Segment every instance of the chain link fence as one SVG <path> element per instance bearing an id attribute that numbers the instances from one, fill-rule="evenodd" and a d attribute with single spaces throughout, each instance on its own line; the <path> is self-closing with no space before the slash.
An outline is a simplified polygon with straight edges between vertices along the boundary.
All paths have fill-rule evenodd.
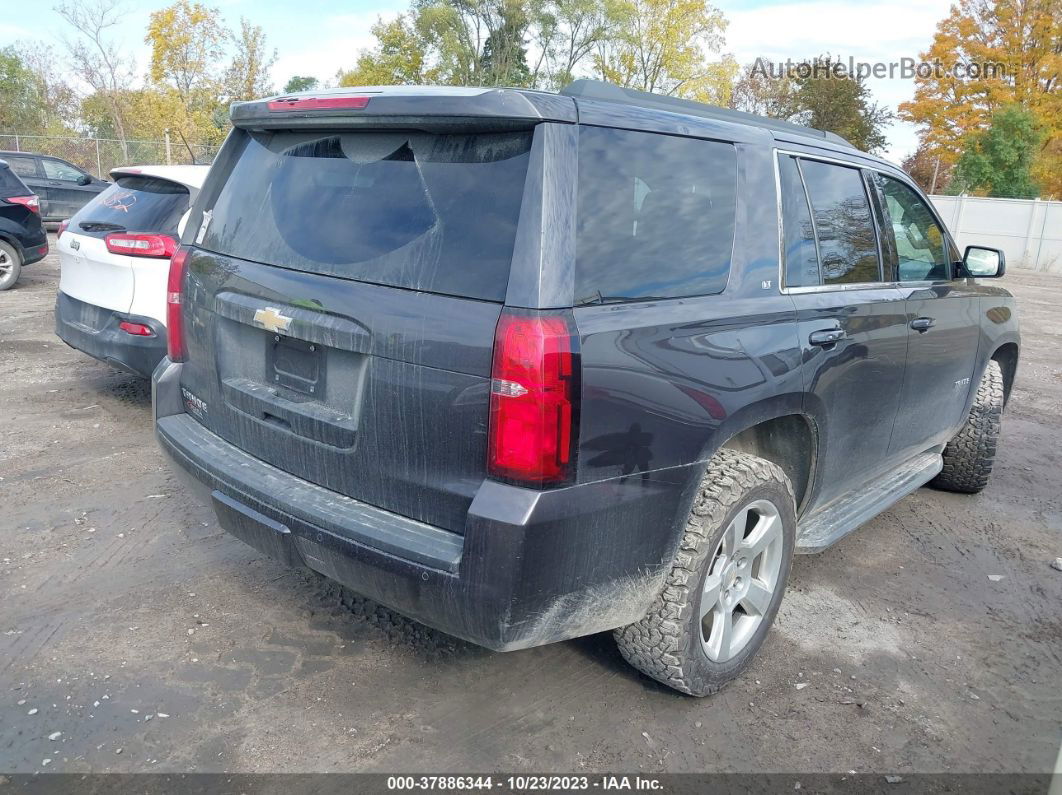
<path id="1" fill-rule="evenodd" d="M 186 146 L 179 138 L 159 141 L 47 136 L 0 133 L 0 150 L 50 155 L 61 158 L 106 180 L 109 170 L 120 166 L 157 164 L 210 164 L 218 150 L 218 146 L 194 145 Z"/>

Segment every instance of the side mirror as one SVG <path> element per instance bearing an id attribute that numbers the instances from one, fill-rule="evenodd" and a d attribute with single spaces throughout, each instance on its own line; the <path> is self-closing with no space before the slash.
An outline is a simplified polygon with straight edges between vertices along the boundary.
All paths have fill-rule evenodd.
<path id="1" fill-rule="evenodd" d="M 89 175 L 85 174 L 81 174 L 76 181 L 77 186 L 86 186 L 92 183 L 92 179 Z"/>
<path id="2" fill-rule="evenodd" d="M 1005 273 L 1006 268 L 1004 252 L 1000 249 L 978 246 L 967 246 L 963 258 L 963 265 L 968 275 L 977 278 L 995 278 L 1002 277 Z"/>

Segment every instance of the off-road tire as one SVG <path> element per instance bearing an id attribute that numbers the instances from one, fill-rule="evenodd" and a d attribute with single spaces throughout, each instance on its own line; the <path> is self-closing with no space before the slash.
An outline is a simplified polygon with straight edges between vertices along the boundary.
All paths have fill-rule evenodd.
<path id="1" fill-rule="evenodd" d="M 614 635 L 620 651 L 628 663 L 646 675 L 681 692 L 700 697 L 718 692 L 745 669 L 761 645 L 777 613 L 791 568 L 796 532 L 795 501 L 791 483 L 781 469 L 773 463 L 749 454 L 722 449 L 711 460 L 694 500 L 676 556 L 663 588 L 645 617 L 633 624 L 615 630 Z M 769 499 L 778 509 L 783 525 L 783 547 L 781 569 L 773 599 L 760 625 L 743 650 L 730 660 L 720 663 L 710 660 L 702 648 L 698 606 L 704 581 L 723 533 L 739 510 L 758 499 Z"/>
<path id="2" fill-rule="evenodd" d="M 10 244 L 4 241 L 0 241 L 0 253 L 6 261 L 6 272 L 0 269 L 0 291 L 6 290 L 14 286 L 19 279 L 21 268 L 21 258 L 19 252 Z"/>
<path id="3" fill-rule="evenodd" d="M 988 483 L 995 459 L 1004 405 L 1004 381 L 1000 364 L 994 360 L 990 360 L 981 381 L 967 420 L 960 431 L 946 446 L 943 452 L 943 470 L 930 483 L 932 487 L 955 492 L 972 494 L 982 491 Z"/>

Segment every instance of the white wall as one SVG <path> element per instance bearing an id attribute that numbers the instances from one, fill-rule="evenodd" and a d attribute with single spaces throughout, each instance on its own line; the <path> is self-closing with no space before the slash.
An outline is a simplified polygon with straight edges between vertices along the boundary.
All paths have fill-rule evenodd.
<path id="1" fill-rule="evenodd" d="M 1008 267 L 1022 267 L 1044 272 L 1062 273 L 1062 202 L 1018 199 L 985 198 L 968 196 L 930 196 L 932 201 L 962 250 L 968 245 L 984 245 L 1004 250 Z"/>

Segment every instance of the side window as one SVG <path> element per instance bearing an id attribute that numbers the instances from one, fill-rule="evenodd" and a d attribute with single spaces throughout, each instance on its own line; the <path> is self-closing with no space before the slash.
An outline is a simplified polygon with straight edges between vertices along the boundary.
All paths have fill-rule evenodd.
<path id="1" fill-rule="evenodd" d="M 726 287 L 734 240 L 737 172 L 735 148 L 730 144 L 674 136 L 583 126 L 579 140 L 575 295 L 577 303 L 682 297 L 719 293 Z"/>
<path id="2" fill-rule="evenodd" d="M 898 262 L 899 281 L 947 280 L 950 274 L 949 258 L 946 237 L 929 209 L 915 191 L 900 181 L 877 173 L 875 180 L 884 198 L 888 226 L 895 239 L 895 249 Z"/>
<path id="3" fill-rule="evenodd" d="M 48 159 L 42 159 L 42 163 L 44 170 L 46 179 L 76 182 L 83 174 L 80 170 L 68 164 L 61 161 Z"/>
<path id="4" fill-rule="evenodd" d="M 39 175 L 35 158 L 10 155 L 1 156 L 8 164 L 12 170 L 21 177 L 37 178 Z"/>
<path id="5" fill-rule="evenodd" d="M 869 283 L 881 281 L 877 240 L 868 198 L 860 171 L 855 168 L 802 159 L 800 163 L 812 208 L 816 234 L 818 242 L 823 284 Z"/>
<path id="6" fill-rule="evenodd" d="M 808 201 L 796 159 L 791 156 L 780 156 L 779 167 L 781 194 L 785 271 L 785 286 L 791 287 L 818 285 L 820 281 L 818 253 L 816 248 L 815 233 Z"/>

